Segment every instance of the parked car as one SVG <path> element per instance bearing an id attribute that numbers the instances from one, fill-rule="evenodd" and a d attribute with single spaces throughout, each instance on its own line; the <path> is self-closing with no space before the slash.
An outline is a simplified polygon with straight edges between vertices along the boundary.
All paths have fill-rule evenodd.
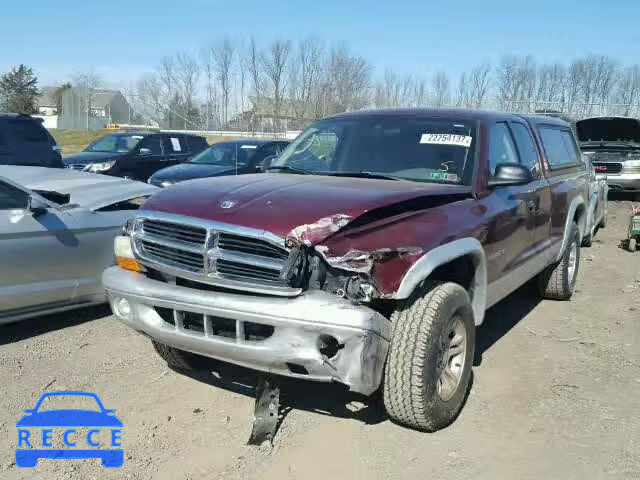
<path id="1" fill-rule="evenodd" d="M 59 147 L 51 135 L 42 125 L 42 119 L 23 114 L 16 114 L 0 113 L 0 165 L 10 165 L 37 166 L 55 168 L 63 168 L 62 160 Z"/>
<path id="2" fill-rule="evenodd" d="M 237 141 L 221 142 L 211 146 L 184 163 L 159 170 L 148 179 L 151 184 L 164 187 L 186 180 L 199 178 L 254 173 L 260 171 L 263 160 L 267 157 L 278 155 L 289 142 L 285 141 L 255 140 L 241 140 Z"/>
<path id="3" fill-rule="evenodd" d="M 154 173 L 162 168 L 184 162 L 208 147 L 206 139 L 200 136 L 175 133 L 141 132 L 121 132 L 107 135 L 98 139 L 88 146 L 83 152 L 66 156 L 63 160 L 68 168 L 138 180 L 145 181 Z"/>
<path id="4" fill-rule="evenodd" d="M 588 175 L 570 125 L 560 119 L 468 110 L 410 109 L 352 112 L 321 120 L 308 128 L 270 165 L 269 173 L 193 181 L 166 189 L 151 198 L 129 223 L 114 245 L 118 265 L 107 269 L 102 278 L 116 317 L 151 338 L 157 352 L 173 367 L 197 368 L 205 356 L 271 373 L 311 380 L 342 383 L 351 390 L 368 396 L 381 387 L 385 408 L 392 419 L 419 430 L 434 431 L 451 423 L 461 409 L 470 384 L 476 327 L 483 322 L 485 310 L 534 277 L 543 297 L 564 300 L 571 298 L 579 274 L 580 244 L 586 229 Z"/>
<path id="5" fill-rule="evenodd" d="M 63 169 L 52 170 L 47 168 L 7 166 L 0 169 L 0 279 L 0 324 L 10 322 L 37 315 L 103 302 L 105 298 L 100 279 L 102 271 L 114 262 L 112 242 L 127 219 L 157 188 L 141 182 Z"/>
<path id="6" fill-rule="evenodd" d="M 607 175 L 607 183 L 611 191 L 634 192 L 640 199 L 640 120 L 635 118 L 617 117 L 595 117 L 581 120 L 576 122 L 576 129 L 582 152 L 589 154 L 597 173 L 603 173 Z"/>
<path id="7" fill-rule="evenodd" d="M 592 154 L 582 154 L 589 174 L 588 203 L 588 214 L 586 224 L 586 235 L 583 239 L 581 246 L 590 247 L 595 236 L 598 230 L 606 226 L 608 211 L 608 191 L 607 178 L 606 174 L 597 173 L 591 161 Z"/>

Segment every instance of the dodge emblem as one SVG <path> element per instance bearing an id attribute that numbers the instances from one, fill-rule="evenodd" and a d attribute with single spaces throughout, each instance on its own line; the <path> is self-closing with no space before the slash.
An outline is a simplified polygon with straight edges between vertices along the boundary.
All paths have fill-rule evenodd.
<path id="1" fill-rule="evenodd" d="M 220 207 L 223 209 L 227 209 L 231 208 L 237 204 L 237 201 L 230 200 L 226 200 L 220 203 Z"/>

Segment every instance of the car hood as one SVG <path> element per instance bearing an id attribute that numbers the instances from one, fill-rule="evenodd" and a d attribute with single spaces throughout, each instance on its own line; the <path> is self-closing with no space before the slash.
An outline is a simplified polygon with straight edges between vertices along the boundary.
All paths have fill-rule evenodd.
<path id="1" fill-rule="evenodd" d="M 219 178 L 195 180 L 181 183 L 165 189 L 147 201 L 143 209 L 188 216 L 236 225 L 262 229 L 283 237 L 292 237 L 309 244 L 322 240 L 367 212 L 380 211 L 383 216 L 389 217 L 410 209 L 414 210 L 423 209 L 471 195 L 471 187 L 462 186 L 373 179 L 335 177 L 314 175 L 278 174 L 261 173 Z"/>
<path id="2" fill-rule="evenodd" d="M 81 153 L 71 154 L 63 156 L 63 161 L 65 165 L 76 164 L 88 164 L 106 161 L 114 159 L 121 157 L 126 154 L 121 153 L 99 152 L 79 152 Z"/>
<path id="3" fill-rule="evenodd" d="M 116 416 L 96 411 L 65 409 L 63 410 L 53 410 L 28 414 L 22 417 L 16 424 L 17 427 L 123 427 L 122 423 Z"/>
<path id="4" fill-rule="evenodd" d="M 604 147 L 607 148 L 617 147 L 622 148 L 640 148 L 640 120 L 632 118 L 622 117 L 596 117 L 581 120 L 576 122 L 576 130 L 582 149 L 589 149 L 591 148 L 596 149 Z"/>
<path id="5" fill-rule="evenodd" d="M 91 210 L 95 210 L 114 203 L 141 196 L 151 195 L 160 190 L 159 188 L 142 182 L 129 180 L 121 178 L 67 169 L 53 169 L 38 167 L 7 166 L 2 169 L 0 176 L 5 177 L 11 181 L 28 189 L 40 191 L 53 191 L 70 195 L 69 204 L 74 204 Z"/>
<path id="6" fill-rule="evenodd" d="M 223 174 L 234 174 L 235 168 L 225 165 L 196 164 L 194 163 L 183 163 L 162 169 L 153 174 L 150 179 L 150 183 L 157 184 L 167 181 L 174 182 L 220 175 Z"/>

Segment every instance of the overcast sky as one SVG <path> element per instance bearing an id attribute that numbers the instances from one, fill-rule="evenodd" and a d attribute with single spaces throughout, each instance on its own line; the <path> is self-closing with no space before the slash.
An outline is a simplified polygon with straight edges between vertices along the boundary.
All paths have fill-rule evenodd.
<path id="1" fill-rule="evenodd" d="M 345 41 L 358 53 L 370 60 L 378 70 L 389 66 L 400 72 L 429 76 L 436 70 L 445 69 L 455 77 L 463 70 L 485 59 L 494 61 L 504 54 L 533 54 L 538 61 L 568 61 L 587 52 L 611 55 L 624 64 L 640 62 L 640 0 L 538 0 L 531 2 L 484 0 L 430 1 L 324 0 L 315 2 L 284 0 L 258 1 L 236 0 L 231 2 L 184 0 L 178 2 L 139 0 L 79 1 L 63 0 L 3 2 L 0 33 L 0 72 L 22 62 L 33 67 L 42 85 L 65 81 L 73 71 L 94 67 L 111 86 L 125 87 L 143 72 L 153 68 L 161 56 L 183 50 L 196 54 L 202 46 L 224 35 L 254 37 L 261 43 L 276 38 L 296 39 L 313 33 L 328 42 Z"/>

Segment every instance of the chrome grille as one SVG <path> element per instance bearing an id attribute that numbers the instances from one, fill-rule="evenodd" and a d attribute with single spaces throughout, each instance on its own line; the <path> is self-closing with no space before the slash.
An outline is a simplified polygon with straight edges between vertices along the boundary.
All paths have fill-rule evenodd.
<path id="1" fill-rule="evenodd" d="M 622 163 L 604 162 L 593 162 L 593 165 L 597 173 L 598 172 L 613 174 L 619 174 L 622 170 Z"/>
<path id="2" fill-rule="evenodd" d="M 297 295 L 301 291 L 290 287 L 279 277 L 288 257 L 288 250 L 284 248 L 284 240 L 269 233 L 253 229 L 214 222 L 200 221 L 176 215 L 144 212 L 145 214 L 135 219 L 132 235 L 133 243 L 136 255 L 143 264 L 176 277 L 228 288 L 287 296 Z"/>
<path id="3" fill-rule="evenodd" d="M 199 245 L 203 245 L 206 240 L 207 231 L 203 228 L 163 221 L 153 220 L 145 220 L 143 224 L 143 229 L 145 234 L 153 235 L 163 237 L 167 237 L 176 240 L 192 243 Z"/>

